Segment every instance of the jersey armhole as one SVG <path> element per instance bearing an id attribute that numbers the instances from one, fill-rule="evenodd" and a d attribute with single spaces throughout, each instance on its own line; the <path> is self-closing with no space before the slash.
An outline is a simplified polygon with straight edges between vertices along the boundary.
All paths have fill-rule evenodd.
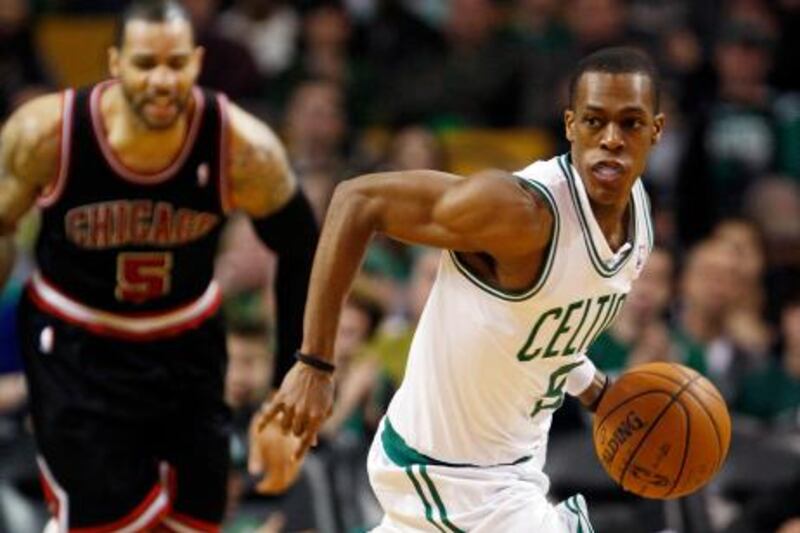
<path id="1" fill-rule="evenodd" d="M 459 272 L 477 287 L 494 296 L 507 301 L 519 302 L 529 299 L 539 292 L 549 278 L 551 273 L 559 240 L 561 220 L 555 200 L 549 190 L 542 184 L 524 179 L 517 175 L 513 175 L 522 186 L 532 191 L 547 203 L 553 215 L 553 230 L 548 247 L 544 265 L 538 277 L 530 288 L 518 291 L 511 291 L 494 286 L 482 279 L 470 269 L 468 265 L 460 259 L 456 251 L 450 250 L 449 254 L 453 263 Z"/>
<path id="2" fill-rule="evenodd" d="M 62 107 L 61 112 L 62 118 L 60 138 L 57 159 L 56 174 L 48 186 L 42 191 L 37 200 L 37 205 L 41 208 L 48 208 L 57 202 L 61 196 L 65 187 L 69 171 L 72 143 L 72 128 L 74 113 L 74 109 L 75 93 L 73 89 L 68 89 L 62 93 Z"/>

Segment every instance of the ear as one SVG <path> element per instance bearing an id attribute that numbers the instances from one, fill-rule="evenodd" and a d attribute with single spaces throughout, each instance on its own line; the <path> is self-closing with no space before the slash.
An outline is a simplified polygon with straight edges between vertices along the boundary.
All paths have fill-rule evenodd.
<path id="1" fill-rule="evenodd" d="M 199 71 L 202 67 L 206 51 L 204 47 L 200 46 L 196 46 L 193 52 L 193 59 L 196 64 L 196 67 Z"/>
<path id="2" fill-rule="evenodd" d="M 658 143 L 662 135 L 665 123 L 665 115 L 662 113 L 658 113 L 654 118 L 653 135 L 652 133 L 651 143 L 654 145 Z"/>
<path id="3" fill-rule="evenodd" d="M 575 138 L 574 125 L 575 127 L 575 112 L 571 109 L 566 109 L 563 116 L 564 120 L 565 131 L 565 135 L 568 141 L 574 142 Z"/>
<path id="4" fill-rule="evenodd" d="M 108 48 L 107 54 L 108 58 L 108 64 L 109 72 L 112 77 L 116 78 L 120 76 L 121 67 L 120 66 L 121 59 L 120 55 L 120 50 L 115 46 L 113 46 Z"/>
<path id="5" fill-rule="evenodd" d="M 205 48 L 198 46 L 193 49 L 190 60 L 190 72 L 192 77 L 196 81 L 201 71 L 205 54 Z"/>

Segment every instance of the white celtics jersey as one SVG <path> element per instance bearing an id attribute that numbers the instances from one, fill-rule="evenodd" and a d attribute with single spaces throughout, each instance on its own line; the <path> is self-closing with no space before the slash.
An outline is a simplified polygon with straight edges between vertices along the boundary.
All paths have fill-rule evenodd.
<path id="1" fill-rule="evenodd" d="M 613 253 L 594 218 L 583 183 L 566 155 L 533 164 L 516 174 L 522 181 L 548 201 L 554 213 L 553 235 L 540 279 L 527 291 L 513 294 L 493 287 L 472 274 L 453 252 L 444 251 L 437 276 L 412 343 L 404 381 L 390 404 L 387 421 L 393 430 L 388 441 L 402 442 L 402 447 L 441 462 L 482 466 L 506 464 L 532 457 L 542 463 L 553 412 L 561 405 L 565 391 L 576 395 L 584 390 L 594 375 L 594 367 L 584 354 L 592 342 L 614 320 L 652 247 L 653 237 L 648 201 L 640 179 L 633 188 L 628 243 Z"/>

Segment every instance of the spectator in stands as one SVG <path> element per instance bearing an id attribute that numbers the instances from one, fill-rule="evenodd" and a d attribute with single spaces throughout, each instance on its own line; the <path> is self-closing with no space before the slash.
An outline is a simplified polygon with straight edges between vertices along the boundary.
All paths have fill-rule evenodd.
<path id="1" fill-rule="evenodd" d="M 571 48 L 571 35 L 562 16 L 563 5 L 559 0 L 518 0 L 516 14 L 512 21 L 514 30 L 521 44 L 521 58 L 524 82 L 522 101 L 523 114 L 522 121 L 526 125 L 555 128 L 561 121 L 562 106 L 553 106 L 553 94 L 558 92 L 559 83 L 566 77 L 573 55 Z"/>
<path id="2" fill-rule="evenodd" d="M 764 319 L 766 303 L 764 280 L 766 260 L 763 242 L 757 226 L 744 218 L 728 218 L 716 225 L 712 233 L 713 238 L 730 245 L 737 257 L 737 277 L 735 303 L 727 318 L 729 326 L 728 331 L 735 336 L 734 342 L 752 353 L 766 354 L 773 341 L 773 334 Z"/>
<path id="3" fill-rule="evenodd" d="M 33 28 L 30 18 L 30 6 L 28 0 L 3 0 L 0 4 L 0 121 L 4 120 L 10 111 L 26 101 L 46 91 L 46 86 L 50 84 L 50 78 L 43 65 L 35 46 Z"/>
<path id="4" fill-rule="evenodd" d="M 221 15 L 219 22 L 221 32 L 249 49 L 255 59 L 262 76 L 269 80 L 277 76 L 287 69 L 293 60 L 300 27 L 300 19 L 291 2 L 280 0 L 235 0 L 232 7 Z"/>
<path id="5" fill-rule="evenodd" d="M 780 424 L 800 431 L 800 295 L 797 295 L 784 306 L 781 315 L 782 349 L 780 354 L 769 362 L 766 367 L 745 377 L 740 390 L 733 405 L 735 411 L 755 417 L 765 422 Z"/>
<path id="6" fill-rule="evenodd" d="M 375 85 L 375 94 L 370 100 L 369 118 L 382 125 L 393 125 L 426 119 L 431 106 L 429 86 L 439 83 L 441 72 L 438 68 L 445 50 L 444 39 L 439 29 L 420 17 L 409 7 L 410 3 L 403 0 L 376 0 L 375 11 L 368 23 L 357 28 L 353 54 L 364 58 Z"/>
<path id="7" fill-rule="evenodd" d="M 767 276 L 768 308 L 767 316 L 776 323 L 787 293 L 787 287 L 800 286 L 800 183 L 787 177 L 774 176 L 761 178 L 747 193 L 746 206 L 746 213 L 756 224 L 764 237 L 768 266 Z"/>
<path id="8" fill-rule="evenodd" d="M 707 240 L 697 245 L 689 252 L 680 281 L 680 300 L 677 321 L 677 338 L 680 348 L 682 361 L 712 379 L 727 399 L 734 397 L 742 376 L 763 362 L 761 354 L 749 352 L 735 341 L 742 334 L 731 330 L 738 325 L 730 320 L 731 312 L 735 307 L 739 280 L 738 257 L 734 249 L 730 244 L 717 240 Z"/>
<path id="9" fill-rule="evenodd" d="M 221 34 L 215 24 L 219 0 L 182 0 L 192 19 L 196 35 L 197 44 L 204 48 L 203 66 L 198 82 L 202 85 L 226 93 L 230 98 L 238 100 L 256 96 L 261 87 L 259 71 L 250 50 L 239 42 Z"/>
<path id="10" fill-rule="evenodd" d="M 616 320 L 609 330 L 600 335 L 589 350 L 590 357 L 600 369 L 612 375 L 616 374 L 631 366 L 657 360 L 668 361 L 674 360 L 676 356 L 665 315 L 673 294 L 673 261 L 671 255 L 665 249 L 654 249 L 646 266 L 634 284 Z"/>
<path id="11" fill-rule="evenodd" d="M 677 189 L 678 222 L 682 242 L 690 243 L 707 235 L 719 217 L 739 214 L 746 189 L 758 178 L 770 172 L 790 171 L 784 166 L 790 161 L 799 141 L 791 136 L 800 120 L 800 108 L 794 109 L 800 103 L 778 97 L 767 84 L 775 37 L 752 23 L 730 21 L 721 30 L 714 55 L 714 68 L 718 78 L 717 92 L 695 119 Z"/>
<path id="12" fill-rule="evenodd" d="M 342 373 L 337 376 L 337 398 L 332 415 L 326 422 L 322 431 L 326 438 L 335 438 L 337 433 L 343 430 L 349 431 L 365 446 L 370 442 L 372 433 L 376 428 L 382 412 L 376 412 L 374 405 L 370 405 L 371 397 L 379 382 L 379 369 L 373 358 L 366 356 L 364 350 L 374 338 L 382 321 L 384 312 L 379 302 L 366 291 L 357 289 L 352 292 L 344 306 L 339 325 L 334 351 L 338 369 Z"/>
<path id="13" fill-rule="evenodd" d="M 370 77 L 366 62 L 361 55 L 353 54 L 353 27 L 348 13 L 343 4 L 335 0 L 326 0 L 314 4 L 303 13 L 302 30 L 293 62 L 281 77 L 276 96 L 280 102 L 285 102 L 292 88 L 304 79 L 322 79 L 331 81 L 342 87 L 346 102 L 346 108 L 350 114 L 350 121 L 360 125 L 366 120 L 374 92 L 370 86 Z"/>
<path id="14" fill-rule="evenodd" d="M 407 357 L 414 331 L 424 308 L 426 300 L 437 275 L 441 251 L 423 248 L 417 250 L 418 254 L 413 265 L 410 281 L 405 294 L 405 310 L 403 314 L 393 316 L 382 330 L 370 347 L 370 352 L 379 361 L 383 378 L 386 385 L 381 401 L 384 407 L 388 406 L 388 402 L 404 376 Z"/>
<path id="15" fill-rule="evenodd" d="M 604 47 L 625 44 L 629 39 L 627 28 L 627 9 L 624 2 L 620 0 L 571 0 L 567 11 L 567 21 L 575 51 L 575 56 L 582 56 Z"/>
<path id="16" fill-rule="evenodd" d="M 343 90 L 339 84 L 329 80 L 315 79 L 305 81 L 296 86 L 289 100 L 284 121 L 284 135 L 291 164 L 301 179 L 304 174 L 322 169 L 335 174 L 342 174 L 347 164 L 346 141 L 348 127 Z"/>

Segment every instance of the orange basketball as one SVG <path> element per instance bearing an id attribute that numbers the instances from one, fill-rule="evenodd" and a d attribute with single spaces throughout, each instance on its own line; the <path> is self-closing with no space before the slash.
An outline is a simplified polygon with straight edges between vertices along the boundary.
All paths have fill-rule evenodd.
<path id="1" fill-rule="evenodd" d="M 593 436 L 596 453 L 606 471 L 623 489 L 646 498 L 671 499 L 692 493 L 707 483 L 721 468 L 729 447 L 731 432 L 731 424 L 727 407 L 718 390 L 705 378 L 694 370 L 678 364 L 658 362 L 635 367 L 621 375 L 606 392 L 597 410 L 594 422 Z"/>

